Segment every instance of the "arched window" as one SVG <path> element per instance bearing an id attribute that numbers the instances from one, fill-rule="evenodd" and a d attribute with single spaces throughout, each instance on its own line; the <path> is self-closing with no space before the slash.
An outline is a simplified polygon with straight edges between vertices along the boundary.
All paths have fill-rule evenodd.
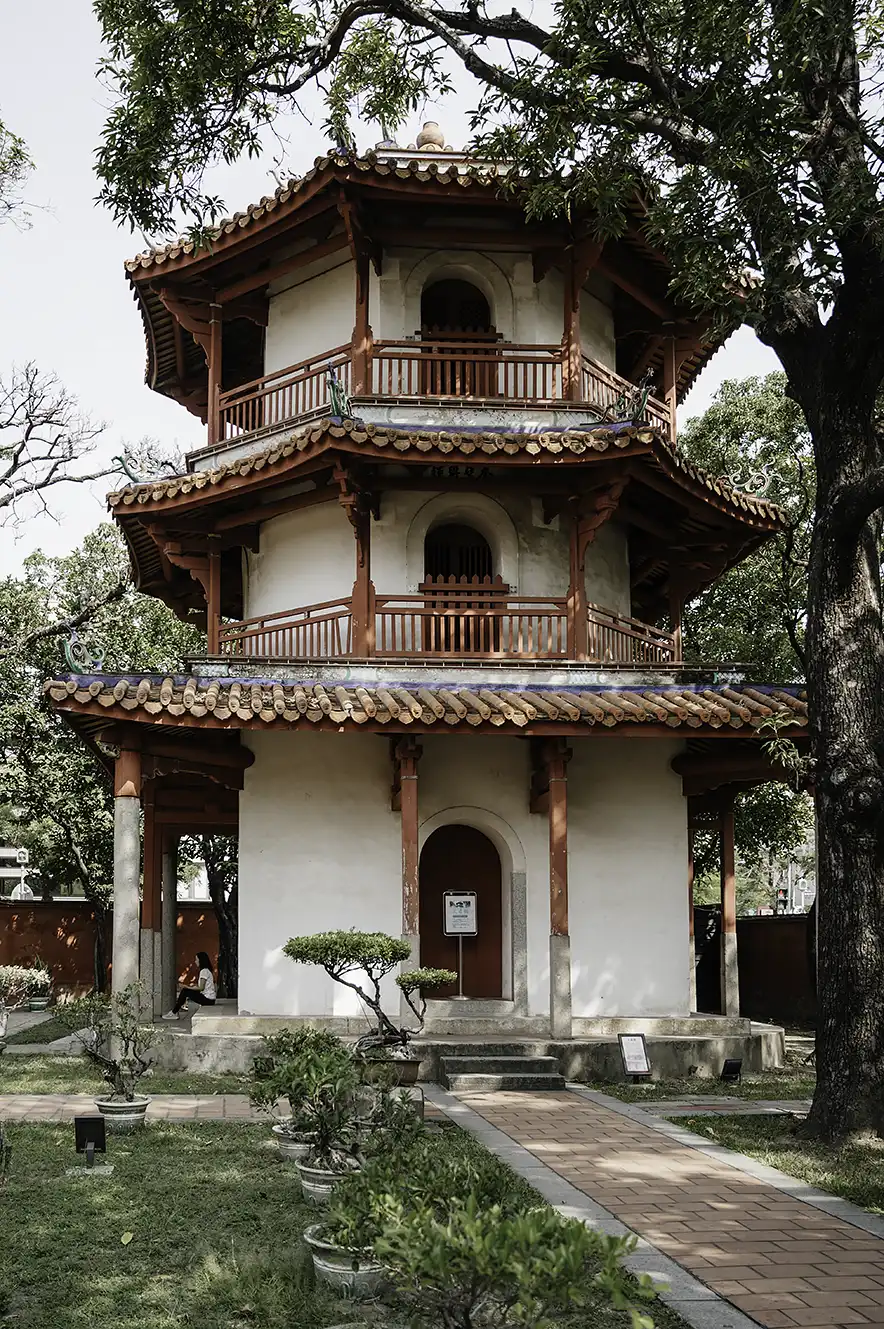
<path id="1" fill-rule="evenodd" d="M 445 278 L 425 286 L 421 300 L 421 338 L 426 359 L 422 366 L 421 393 L 426 396 L 487 397 L 497 395 L 497 367 L 490 349 L 499 339 L 492 324 L 489 304 L 482 292 L 466 280 Z"/>
<path id="2" fill-rule="evenodd" d="M 492 552 L 487 540 L 475 529 L 461 524 L 446 524 L 434 527 L 428 532 L 425 542 L 424 572 L 426 581 L 448 580 L 453 577 L 459 581 L 463 578 L 470 580 L 477 576 L 480 581 L 494 576 Z"/>
<path id="3" fill-rule="evenodd" d="M 443 279 L 425 287 L 421 300 L 421 317 L 422 333 L 470 334 L 487 337 L 494 332 L 488 302 L 480 290 L 468 282 L 457 279 Z"/>

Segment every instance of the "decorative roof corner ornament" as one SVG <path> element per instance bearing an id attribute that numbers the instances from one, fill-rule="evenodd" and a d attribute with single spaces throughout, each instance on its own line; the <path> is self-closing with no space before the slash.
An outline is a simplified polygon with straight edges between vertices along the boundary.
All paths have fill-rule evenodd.
<path id="1" fill-rule="evenodd" d="M 745 477 L 742 471 L 731 474 L 724 477 L 731 488 L 759 497 L 765 496 L 773 480 L 782 478 L 776 470 L 766 463 L 754 470 L 749 470 Z"/>
<path id="2" fill-rule="evenodd" d="M 133 458 L 126 454 L 120 454 L 111 459 L 119 463 L 119 468 L 133 484 L 147 484 L 160 479 L 169 478 L 178 474 L 178 466 L 175 461 L 149 457 L 147 459 L 152 465 L 152 474 L 146 475 L 139 475 L 133 468 Z"/>
<path id="3" fill-rule="evenodd" d="M 618 397 L 610 413 L 610 420 L 615 421 L 626 421 L 634 423 L 643 420 L 646 414 L 648 400 L 655 382 L 655 375 L 653 369 L 648 369 L 638 381 Z"/>
<path id="4" fill-rule="evenodd" d="M 352 408 L 349 397 L 338 379 L 336 371 L 333 367 L 329 367 L 326 371 L 332 415 L 341 419 L 353 419 Z"/>
<path id="5" fill-rule="evenodd" d="M 69 669 L 72 673 L 85 674 L 100 672 L 104 662 L 105 653 L 103 649 L 96 650 L 78 636 L 74 629 L 63 645 L 64 656 Z"/>

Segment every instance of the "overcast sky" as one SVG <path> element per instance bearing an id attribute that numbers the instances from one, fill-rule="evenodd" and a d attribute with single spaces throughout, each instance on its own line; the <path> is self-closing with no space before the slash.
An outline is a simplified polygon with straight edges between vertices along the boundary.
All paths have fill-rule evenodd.
<path id="1" fill-rule="evenodd" d="M 36 164 L 26 195 L 35 206 L 30 230 L 0 227 L 0 373 L 29 360 L 57 374 L 88 415 L 107 424 L 99 455 L 109 458 L 145 435 L 186 451 L 203 441 L 204 427 L 182 407 L 147 389 L 143 382 L 145 351 L 141 322 L 123 272 L 123 261 L 142 248 L 143 238 L 119 226 L 93 201 L 98 189 L 92 162 L 109 100 L 95 73 L 101 47 L 90 0 L 30 0 L 24 4 L 6 4 L 3 20 L 4 41 L 0 50 L 0 114 L 7 125 L 25 138 Z M 69 551 L 105 516 L 104 486 L 96 484 L 91 492 L 72 486 L 57 491 L 52 503 L 59 521 L 37 516 L 26 522 L 16 536 L 0 527 L 0 574 L 15 570 L 29 551 L 41 547 L 51 554 Z M 775 369 L 775 357 L 743 329 L 711 361 L 682 409 L 681 419 L 704 409 L 722 380 Z M 211 185 L 233 212 L 273 190 L 273 153 L 265 158 L 215 172 Z M 311 96 L 305 104 L 312 124 L 300 118 L 282 127 L 288 134 L 288 170 L 303 173 L 326 145 L 317 99 Z M 461 80 L 458 99 L 428 110 L 397 137 L 403 143 L 413 140 L 423 118 L 439 119 L 450 142 L 459 146 L 467 139 L 467 114 L 476 100 L 468 81 Z M 367 148 L 380 135 L 366 126 L 358 147 Z"/>

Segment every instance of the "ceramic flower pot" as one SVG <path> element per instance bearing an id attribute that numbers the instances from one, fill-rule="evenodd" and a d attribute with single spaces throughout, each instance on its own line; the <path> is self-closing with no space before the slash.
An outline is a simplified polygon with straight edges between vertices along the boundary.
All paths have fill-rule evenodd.
<path id="1" fill-rule="evenodd" d="M 130 1101 L 123 1099 L 95 1099 L 96 1106 L 105 1120 L 105 1126 L 107 1134 L 126 1134 L 141 1129 L 144 1125 L 147 1109 L 151 1100 L 148 1096 L 140 1096 Z"/>
<path id="2" fill-rule="evenodd" d="M 312 1146 L 311 1137 L 303 1135 L 289 1133 L 284 1124 L 276 1124 L 271 1128 L 276 1141 L 280 1157 L 286 1160 L 295 1162 L 305 1160 Z"/>
<path id="3" fill-rule="evenodd" d="M 322 1239 L 321 1234 L 321 1225 L 315 1225 L 304 1230 L 303 1239 L 311 1252 L 317 1278 L 345 1296 L 354 1299 L 361 1299 L 376 1296 L 384 1280 L 384 1268 L 363 1252 L 349 1250 Z"/>
<path id="4" fill-rule="evenodd" d="M 361 1170 L 354 1159 L 349 1169 L 330 1171 L 312 1166 L 302 1161 L 297 1161 L 296 1165 L 299 1174 L 304 1195 L 318 1204 L 327 1204 L 335 1185 L 348 1170 L 355 1171 Z"/>
<path id="5" fill-rule="evenodd" d="M 38 1012 L 46 1010 L 50 1003 L 50 996 L 44 996 L 42 997 L 31 997 L 29 1000 L 29 1010 L 32 1012 Z"/>

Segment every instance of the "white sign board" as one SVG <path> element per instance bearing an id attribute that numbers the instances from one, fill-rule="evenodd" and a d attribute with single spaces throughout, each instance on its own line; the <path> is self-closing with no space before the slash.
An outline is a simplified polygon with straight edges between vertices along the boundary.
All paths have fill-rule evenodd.
<path id="1" fill-rule="evenodd" d="M 624 1072 L 629 1075 L 649 1075 L 651 1070 L 644 1035 L 640 1034 L 622 1034 L 618 1036 Z"/>
<path id="2" fill-rule="evenodd" d="M 444 934 L 450 936 L 477 936 L 477 892 L 444 892 L 443 897 L 443 910 Z"/>

